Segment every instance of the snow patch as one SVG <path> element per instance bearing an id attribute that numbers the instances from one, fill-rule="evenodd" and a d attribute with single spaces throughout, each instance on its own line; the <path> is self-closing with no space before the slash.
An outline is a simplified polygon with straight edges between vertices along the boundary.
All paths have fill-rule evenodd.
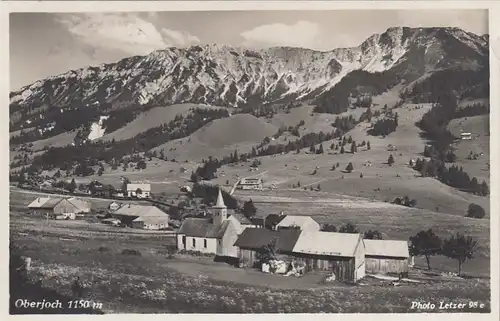
<path id="1" fill-rule="evenodd" d="M 91 141 L 102 137 L 103 136 L 104 136 L 105 129 L 102 127 L 103 121 L 109 118 L 109 116 L 100 116 L 100 118 L 98 122 L 96 122 L 92 123 L 91 127 L 91 131 L 88 136 L 87 138 Z"/>

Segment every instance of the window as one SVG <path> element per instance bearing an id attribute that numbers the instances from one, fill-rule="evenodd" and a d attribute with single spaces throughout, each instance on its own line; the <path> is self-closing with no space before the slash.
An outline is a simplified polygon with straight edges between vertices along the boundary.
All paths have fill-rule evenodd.
<path id="1" fill-rule="evenodd" d="M 193 245 L 191 246 L 196 247 L 196 241 L 193 237 L 192 244 Z"/>
<path id="2" fill-rule="evenodd" d="M 207 241 L 208 240 L 204 239 L 204 248 L 207 248 Z"/>

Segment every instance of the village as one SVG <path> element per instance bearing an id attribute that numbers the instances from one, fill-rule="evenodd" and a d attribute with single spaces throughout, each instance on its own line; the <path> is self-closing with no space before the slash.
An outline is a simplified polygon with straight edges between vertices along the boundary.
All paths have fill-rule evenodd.
<path id="1" fill-rule="evenodd" d="M 358 283 L 370 274 L 386 280 L 401 281 L 408 278 L 408 274 L 414 263 L 414 257 L 410 256 L 408 240 L 395 240 L 365 239 L 361 233 L 337 232 L 325 231 L 323 226 L 309 216 L 289 215 L 284 213 L 267 215 L 263 217 L 248 217 L 227 208 L 221 189 L 218 189 L 215 203 L 208 209 L 193 217 L 185 217 L 179 220 L 172 220 L 167 212 L 150 203 L 138 203 L 130 200 L 144 201 L 150 197 L 151 188 L 150 184 L 127 184 L 128 200 L 118 200 L 110 201 L 106 211 L 100 211 L 95 216 L 97 224 L 106 224 L 111 226 L 138 229 L 174 232 L 177 253 L 212 255 L 215 261 L 222 262 L 238 268 L 258 269 L 263 273 L 300 277 L 309 272 L 324 272 L 328 281 L 337 281 L 345 283 Z M 92 202 L 76 197 L 38 197 L 26 206 L 30 215 L 57 220 L 87 220 L 92 210 Z M 246 190 L 262 190 L 262 179 L 246 179 L 239 182 L 234 188 Z"/>

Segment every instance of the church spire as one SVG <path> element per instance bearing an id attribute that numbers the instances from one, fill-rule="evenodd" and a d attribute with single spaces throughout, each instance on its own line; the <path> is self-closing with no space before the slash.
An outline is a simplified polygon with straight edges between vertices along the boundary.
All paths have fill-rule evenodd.
<path id="1" fill-rule="evenodd" d="M 226 206 L 223 199 L 221 191 L 221 190 L 219 187 L 217 199 L 215 206 L 215 208 L 226 208 Z"/>

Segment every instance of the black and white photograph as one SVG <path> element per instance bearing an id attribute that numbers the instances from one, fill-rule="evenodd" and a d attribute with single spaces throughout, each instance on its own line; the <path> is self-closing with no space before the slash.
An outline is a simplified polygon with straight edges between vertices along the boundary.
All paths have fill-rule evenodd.
<path id="1" fill-rule="evenodd" d="M 490 177 L 490 11 L 486 9 L 403 9 L 355 9 L 281 10 L 218 9 L 119 11 L 94 11 L 90 11 L 56 11 L 8 13 L 9 100 L 9 199 L 3 202 L 9 204 L 9 314 L 242 314 L 463 313 L 491 315 L 499 310 L 492 298 L 493 255 L 490 229 L 492 184 Z"/>

